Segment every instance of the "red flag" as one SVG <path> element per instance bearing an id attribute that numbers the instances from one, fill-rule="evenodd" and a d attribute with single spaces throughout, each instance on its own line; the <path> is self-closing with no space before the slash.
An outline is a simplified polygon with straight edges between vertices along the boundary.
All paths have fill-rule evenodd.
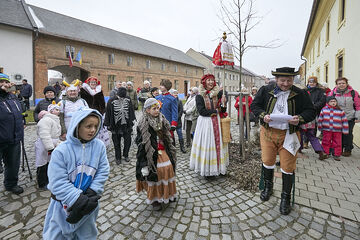
<path id="1" fill-rule="evenodd" d="M 69 59 L 69 67 L 72 67 L 73 65 L 73 61 L 72 56 L 70 50 L 68 51 Z"/>
<path id="2" fill-rule="evenodd" d="M 213 61 L 212 61 L 214 65 L 221 66 L 223 65 L 222 58 L 221 50 L 221 46 L 222 42 L 220 42 L 215 51 L 213 57 Z"/>
<path id="3" fill-rule="evenodd" d="M 213 64 L 218 66 L 227 65 L 233 66 L 234 64 L 234 62 L 232 48 L 231 44 L 230 44 L 225 41 L 219 43 L 214 53 L 213 58 Z"/>

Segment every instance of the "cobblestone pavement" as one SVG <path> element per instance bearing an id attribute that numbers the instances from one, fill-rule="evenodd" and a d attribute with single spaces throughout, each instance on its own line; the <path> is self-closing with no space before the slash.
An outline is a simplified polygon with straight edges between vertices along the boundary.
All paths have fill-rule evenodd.
<path id="1" fill-rule="evenodd" d="M 275 191 L 275 196 L 267 202 L 260 202 L 259 193 L 252 193 L 237 190 L 227 182 L 226 177 L 219 177 L 212 180 L 206 180 L 188 169 L 189 154 L 181 154 L 178 150 L 177 187 L 179 197 L 177 201 L 168 205 L 166 209 L 159 212 L 152 211 L 152 207 L 145 204 L 145 193 L 135 194 L 135 160 L 136 146 L 131 147 L 131 163 L 116 165 L 112 148 L 108 152 L 108 158 L 110 162 L 111 172 L 105 187 L 105 191 L 101 199 L 101 209 L 97 220 L 99 232 L 99 239 L 266 239 L 359 239 L 360 233 L 360 225 L 358 221 L 352 221 L 327 212 L 310 200 L 310 203 L 297 196 L 295 200 L 302 205 L 296 204 L 290 215 L 282 216 L 279 212 L 279 191 Z M 2 183 L 0 187 L 0 239 L 40 239 L 44 220 L 50 197 L 50 192 L 37 190 L 35 180 L 30 181 L 28 171 L 21 172 L 19 184 L 25 188 L 25 192 L 19 196 L 5 192 Z M 315 170 L 320 172 L 321 167 L 331 169 L 333 176 L 337 176 L 335 169 L 342 173 L 343 160 L 339 163 L 327 161 L 314 168 L 312 164 L 313 158 L 310 154 L 310 158 L 299 161 L 298 178 L 310 179 Z M 25 129 L 26 149 L 30 163 L 33 176 L 35 176 L 34 155 L 34 145 L 36 134 L 36 126 L 31 126 Z M 323 191 L 309 188 L 311 181 L 304 187 L 297 183 L 297 194 L 306 199 L 309 194 L 315 193 L 318 204 L 325 203 Z M 342 195 L 347 199 L 342 187 L 337 188 L 332 185 L 334 194 Z M 312 183 L 317 187 L 315 178 Z M 3 181 L 3 175 L 0 175 L 0 181 Z"/>

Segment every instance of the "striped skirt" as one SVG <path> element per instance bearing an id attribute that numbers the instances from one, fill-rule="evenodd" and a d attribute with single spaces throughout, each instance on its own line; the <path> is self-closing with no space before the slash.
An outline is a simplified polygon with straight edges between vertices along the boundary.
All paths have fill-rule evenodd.
<path id="1" fill-rule="evenodd" d="M 168 203 L 169 201 L 173 201 L 176 197 L 176 187 L 175 176 L 174 172 L 173 167 L 168 156 L 164 150 L 159 150 L 157 162 L 157 172 L 158 180 L 157 182 L 147 181 L 142 181 L 136 180 L 136 190 L 138 193 L 142 191 L 147 191 L 147 196 L 146 203 L 151 204 L 154 202 L 159 202 Z"/>
<path id="2" fill-rule="evenodd" d="M 220 119 L 218 116 L 219 126 L 220 141 L 219 156 L 219 160 L 216 148 L 216 144 L 212 121 L 210 117 L 198 116 L 197 123 L 190 156 L 190 169 L 194 170 L 202 176 L 217 176 L 221 174 L 225 175 L 226 171 L 229 161 L 228 144 L 224 144 L 222 141 L 221 129 L 220 124 Z"/>

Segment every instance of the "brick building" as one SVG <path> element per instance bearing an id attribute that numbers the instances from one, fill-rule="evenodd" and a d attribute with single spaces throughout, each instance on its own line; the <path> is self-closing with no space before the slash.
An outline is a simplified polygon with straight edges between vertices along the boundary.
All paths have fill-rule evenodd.
<path id="1" fill-rule="evenodd" d="M 61 72 L 64 79 L 70 82 L 75 79 L 85 80 L 89 76 L 95 76 L 101 81 L 105 97 L 112 90 L 116 81 L 133 81 L 135 88 L 142 87 L 144 80 L 149 80 L 153 86 L 158 86 L 162 79 L 168 79 L 172 81 L 173 85 L 180 93 L 187 93 L 190 86 L 198 86 L 205 67 L 179 50 L 137 37 L 67 16 L 27 4 L 22 0 L 22 4 L 27 11 L 23 11 L 31 21 L 33 28 L 33 44 L 34 82 L 33 80 L 35 98 L 43 98 L 43 88 L 48 85 L 48 70 L 55 70 Z M 82 51 L 82 65 L 74 61 L 73 67 L 69 67 L 69 52 L 74 60 L 81 49 Z M 16 0 L 5 0 L 11 2 Z"/>

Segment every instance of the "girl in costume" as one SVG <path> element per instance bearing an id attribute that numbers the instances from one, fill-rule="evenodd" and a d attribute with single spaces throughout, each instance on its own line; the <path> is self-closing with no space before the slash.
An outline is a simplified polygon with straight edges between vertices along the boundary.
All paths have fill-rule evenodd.
<path id="1" fill-rule="evenodd" d="M 37 180 L 39 189 L 47 190 L 48 179 L 47 172 L 51 153 L 60 142 L 59 138 L 61 134 L 61 130 L 59 117 L 60 111 L 60 106 L 54 100 L 47 108 L 48 111 L 44 114 L 40 114 L 40 116 L 43 115 L 37 125 L 37 132 L 38 138 L 35 144 L 36 165 L 37 169 Z"/>
<path id="2" fill-rule="evenodd" d="M 194 170 L 202 176 L 217 176 L 220 174 L 226 174 L 226 169 L 229 161 L 228 148 L 228 144 L 224 144 L 222 141 L 222 134 L 220 124 L 220 117 L 226 117 L 226 100 L 216 84 L 214 75 L 210 74 L 206 74 L 201 78 L 200 94 L 196 96 L 196 105 L 199 116 L 198 118 L 193 141 L 190 158 L 190 169 Z"/>
<path id="3" fill-rule="evenodd" d="M 96 239 L 97 235 L 96 220 L 99 209 L 98 201 L 104 190 L 104 186 L 109 174 L 109 165 L 106 153 L 106 149 L 102 141 L 96 138 L 102 124 L 102 115 L 96 110 L 87 108 L 83 108 L 73 114 L 69 127 L 66 141 L 61 144 L 52 152 L 48 170 L 49 183 L 48 188 L 51 192 L 51 200 L 46 214 L 43 232 L 43 236 L 44 240 L 53 239 Z"/>
<path id="4" fill-rule="evenodd" d="M 160 104 L 155 98 L 148 98 L 144 104 L 144 111 L 143 115 L 139 121 L 137 128 L 137 136 L 135 141 L 138 146 L 136 169 L 136 192 L 144 191 L 148 192 L 146 202 L 153 205 L 153 210 L 161 210 L 161 203 L 169 203 L 169 201 L 175 201 L 176 195 L 175 170 L 176 156 L 176 151 L 172 143 L 170 132 L 170 125 L 162 113 L 160 113 Z"/>

